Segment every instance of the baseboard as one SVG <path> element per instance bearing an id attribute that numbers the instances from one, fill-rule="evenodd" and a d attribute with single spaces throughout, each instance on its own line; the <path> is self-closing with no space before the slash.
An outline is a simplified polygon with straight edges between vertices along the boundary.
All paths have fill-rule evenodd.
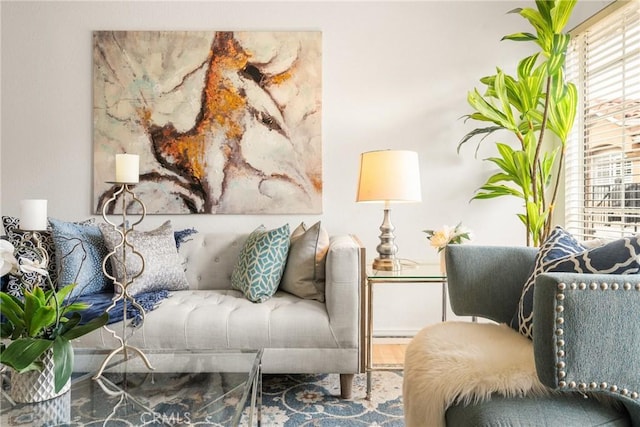
<path id="1" fill-rule="evenodd" d="M 377 345 L 388 344 L 407 344 L 411 341 L 412 337 L 382 337 L 378 338 L 374 337 L 373 345 L 374 343 L 374 345 L 379 344 Z"/>
<path id="2" fill-rule="evenodd" d="M 377 340 L 386 339 L 393 339 L 397 338 L 404 339 L 411 339 L 419 332 L 419 328 L 415 330 L 377 330 L 373 332 L 373 338 Z"/>

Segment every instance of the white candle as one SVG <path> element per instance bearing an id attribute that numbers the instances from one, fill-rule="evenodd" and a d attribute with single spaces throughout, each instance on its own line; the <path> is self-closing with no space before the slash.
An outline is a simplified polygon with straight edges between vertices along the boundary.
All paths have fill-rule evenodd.
<path id="1" fill-rule="evenodd" d="M 31 199 L 29 200 L 22 200 L 20 203 L 21 214 L 20 221 L 20 228 L 24 230 L 47 230 L 47 200 L 35 199 Z"/>
<path id="2" fill-rule="evenodd" d="M 115 180 L 119 183 L 135 183 L 139 182 L 139 156 L 134 154 L 116 154 L 116 175 Z"/>

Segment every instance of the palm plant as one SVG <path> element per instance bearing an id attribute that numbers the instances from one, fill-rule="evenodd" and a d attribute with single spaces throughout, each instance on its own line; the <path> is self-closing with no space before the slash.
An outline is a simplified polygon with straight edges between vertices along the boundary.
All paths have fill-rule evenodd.
<path id="1" fill-rule="evenodd" d="M 489 136 L 499 131 L 505 131 L 514 136 L 518 146 L 496 141 L 498 156 L 486 158 L 500 169 L 477 190 L 473 199 L 489 199 L 505 196 L 514 196 L 523 200 L 524 212 L 517 214 L 526 227 L 526 244 L 537 246 L 549 235 L 564 159 L 565 145 L 576 115 L 577 101 L 577 91 L 575 85 L 565 80 L 564 69 L 566 53 L 570 39 L 569 34 L 563 33 L 577 0 L 536 0 L 537 9 L 519 8 L 509 12 L 519 14 L 533 26 L 535 33 L 521 32 L 505 36 L 502 40 L 533 42 L 539 46 L 538 52 L 519 61 L 516 76 L 510 76 L 498 67 L 496 74 L 482 78 L 480 82 L 485 86 L 484 95 L 476 89 L 468 93 L 468 102 L 474 111 L 464 117 L 491 125 L 472 130 L 463 137 L 458 146 L 458 152 L 462 145 L 476 137 L 480 137 L 478 145 Z"/>

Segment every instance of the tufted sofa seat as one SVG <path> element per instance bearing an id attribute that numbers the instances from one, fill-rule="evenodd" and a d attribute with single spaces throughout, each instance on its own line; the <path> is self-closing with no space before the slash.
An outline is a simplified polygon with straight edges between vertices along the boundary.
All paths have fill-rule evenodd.
<path id="1" fill-rule="evenodd" d="M 325 302 L 304 299 L 280 290 L 270 299 L 262 303 L 252 303 L 239 291 L 231 289 L 230 278 L 238 255 L 248 234 L 218 233 L 198 233 L 182 244 L 179 251 L 190 287 L 188 290 L 175 291 L 153 311 L 147 313 L 144 323 L 138 329 L 127 325 L 128 343 L 146 349 L 265 349 L 263 357 L 263 372 L 268 373 L 341 373 L 342 397 L 350 397 L 353 374 L 360 372 L 359 294 L 363 277 L 362 266 L 364 251 L 354 237 L 346 235 L 331 237 L 326 259 L 325 284 Z M 117 347 L 117 342 L 107 330 L 99 329 L 74 341 L 74 347 L 111 349 Z M 123 326 L 121 322 L 109 326 L 116 331 L 122 331 Z"/>

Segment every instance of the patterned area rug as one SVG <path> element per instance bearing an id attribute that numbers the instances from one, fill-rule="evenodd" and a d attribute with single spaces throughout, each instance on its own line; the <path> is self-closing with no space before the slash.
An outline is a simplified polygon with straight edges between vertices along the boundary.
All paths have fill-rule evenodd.
<path id="1" fill-rule="evenodd" d="M 270 427 L 327 426 L 343 427 L 356 426 L 404 426 L 402 400 L 402 371 L 379 371 L 373 373 L 372 392 L 371 401 L 366 400 L 366 375 L 362 374 L 356 375 L 354 379 L 352 399 L 346 400 L 340 398 L 339 378 L 337 374 L 321 375 L 263 375 L 263 386 L 262 425 Z M 246 409 L 240 424 L 244 426 L 248 424 L 248 412 Z"/>

